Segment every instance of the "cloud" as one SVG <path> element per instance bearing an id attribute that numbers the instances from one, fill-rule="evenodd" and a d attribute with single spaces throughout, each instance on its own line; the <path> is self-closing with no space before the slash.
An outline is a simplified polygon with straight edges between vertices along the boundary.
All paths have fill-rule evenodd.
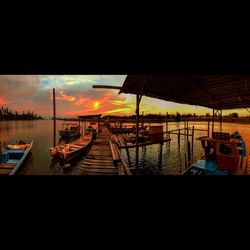
<path id="1" fill-rule="evenodd" d="M 60 91 L 60 95 L 61 95 L 63 99 L 71 102 L 75 101 L 77 99 L 73 96 L 70 96 L 66 95 L 64 91 Z"/>
<path id="2" fill-rule="evenodd" d="M 79 106 L 89 101 L 89 98 L 80 97 L 80 98 L 73 103 L 74 105 Z"/>
<path id="3" fill-rule="evenodd" d="M 8 76 L 9 75 L 0 75 L 0 87 L 1 89 L 0 94 L 0 98 L 3 98 L 8 101 L 10 100 L 13 101 L 14 99 L 21 98 L 34 95 L 40 83 L 39 76 L 12 75 Z"/>

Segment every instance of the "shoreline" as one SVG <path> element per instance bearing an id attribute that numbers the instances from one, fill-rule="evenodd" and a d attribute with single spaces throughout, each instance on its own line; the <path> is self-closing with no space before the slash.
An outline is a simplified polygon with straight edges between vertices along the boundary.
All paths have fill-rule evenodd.
<path id="1" fill-rule="evenodd" d="M 140 116 L 140 125 L 143 121 L 143 123 L 157 123 L 176 122 L 187 122 L 185 121 L 192 122 L 212 122 L 212 118 L 183 118 L 179 121 L 176 121 L 175 118 L 162 119 L 142 119 Z M 243 118 L 234 119 L 230 118 L 225 118 L 225 117 L 221 119 L 223 123 L 233 123 L 246 124 L 250 124 L 250 118 L 243 117 Z M 100 122 L 111 123 L 136 123 L 136 120 L 134 119 L 128 119 L 120 118 L 122 119 L 116 118 L 114 119 L 109 119 L 108 121 L 104 119 L 100 119 Z M 54 121 L 51 119 L 26 119 L 20 120 L 22 119 L 12 120 L 14 119 L 10 120 L 0 120 L 0 122 L 19 121 L 32 121 L 45 120 L 49 120 Z M 69 122 L 72 121 L 78 122 L 78 119 L 56 119 L 56 120 Z M 215 122 L 219 122 L 219 118 L 217 116 L 214 121 Z M 94 122 L 99 122 L 97 121 L 96 121 Z"/>

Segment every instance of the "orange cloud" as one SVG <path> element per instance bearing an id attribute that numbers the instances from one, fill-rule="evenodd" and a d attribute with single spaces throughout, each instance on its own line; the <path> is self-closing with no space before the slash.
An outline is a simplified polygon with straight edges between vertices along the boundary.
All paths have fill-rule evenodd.
<path id="1" fill-rule="evenodd" d="M 80 97 L 78 100 L 73 103 L 74 105 L 78 106 L 82 105 L 82 104 L 87 102 L 88 100 L 89 102 L 89 98 Z"/>
<path id="2" fill-rule="evenodd" d="M 65 91 L 60 91 L 60 95 L 64 98 L 62 99 L 72 102 L 76 100 L 77 99 L 73 96 L 68 96 L 63 92 Z"/>

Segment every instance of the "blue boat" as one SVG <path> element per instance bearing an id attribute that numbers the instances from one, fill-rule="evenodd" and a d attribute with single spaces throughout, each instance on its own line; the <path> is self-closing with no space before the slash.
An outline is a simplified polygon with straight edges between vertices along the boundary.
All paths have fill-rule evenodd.
<path id="1" fill-rule="evenodd" d="M 33 145 L 33 140 L 23 140 L 25 141 L 20 140 L 16 140 L 12 142 L 11 143 L 11 144 L 5 146 L 4 148 L 0 149 L 0 175 L 14 175 L 22 165 L 27 156 L 31 150 Z"/>
<path id="2" fill-rule="evenodd" d="M 205 151 L 205 155 L 199 160 L 193 164 L 181 174 L 183 175 L 225 175 L 246 174 L 247 164 L 247 159 L 248 157 L 247 152 L 247 148 L 243 138 L 238 131 L 234 133 L 230 135 L 227 133 L 214 133 L 212 138 L 207 137 L 203 137 L 197 138 L 200 140 Z"/>

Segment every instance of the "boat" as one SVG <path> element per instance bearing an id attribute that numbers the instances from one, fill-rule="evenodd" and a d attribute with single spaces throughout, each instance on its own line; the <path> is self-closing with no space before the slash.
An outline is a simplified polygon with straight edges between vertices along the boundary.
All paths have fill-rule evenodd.
<path id="1" fill-rule="evenodd" d="M 202 146 L 205 151 L 205 155 L 199 160 L 193 164 L 186 170 L 181 175 L 232 175 L 246 173 L 248 156 L 247 153 L 247 147 L 241 134 L 237 131 L 231 134 L 227 133 L 223 133 L 213 132 L 212 138 L 208 137 L 201 137 L 197 139 L 201 141 Z"/>
<path id="2" fill-rule="evenodd" d="M 86 130 L 86 133 L 94 133 L 92 132 L 96 133 L 96 129 L 92 126 L 90 124 Z"/>
<path id="3" fill-rule="evenodd" d="M 33 140 L 14 140 L 16 141 L 12 141 L 9 145 L 3 146 L 5 147 L 1 149 L 0 160 L 0 175 L 14 175 L 19 168 L 20 168 L 27 156 L 31 150 L 33 145 Z"/>
<path id="4" fill-rule="evenodd" d="M 50 148 L 49 150 L 51 154 L 51 156 L 57 156 L 63 160 L 64 162 L 68 162 L 76 158 L 86 150 L 90 145 L 92 141 L 93 137 L 92 133 L 89 134 L 75 141 L 62 145 Z"/>
<path id="5" fill-rule="evenodd" d="M 66 138 L 66 139 L 79 137 L 80 135 L 80 126 L 75 123 L 62 123 L 62 128 L 63 129 L 59 130 L 59 136 L 62 138 Z"/>

